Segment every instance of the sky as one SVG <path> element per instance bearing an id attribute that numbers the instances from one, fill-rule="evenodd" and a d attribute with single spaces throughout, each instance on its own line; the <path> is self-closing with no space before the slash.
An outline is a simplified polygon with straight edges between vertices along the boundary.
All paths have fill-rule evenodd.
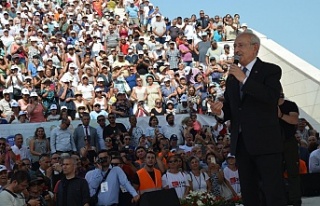
<path id="1" fill-rule="evenodd" d="M 320 13 L 318 10 L 320 7 L 320 0 L 309 0 L 305 1 L 301 0 L 218 0 L 149 0 L 155 6 L 159 6 L 161 13 L 171 19 L 178 16 L 185 17 L 189 17 L 193 14 L 199 15 L 201 9 L 211 17 L 215 15 L 224 16 L 229 12 L 232 16 L 236 13 L 240 14 L 240 23 L 247 23 L 249 27 L 267 36 L 267 38 L 271 39 L 320 70 L 320 54 L 319 50 L 320 46 Z"/>

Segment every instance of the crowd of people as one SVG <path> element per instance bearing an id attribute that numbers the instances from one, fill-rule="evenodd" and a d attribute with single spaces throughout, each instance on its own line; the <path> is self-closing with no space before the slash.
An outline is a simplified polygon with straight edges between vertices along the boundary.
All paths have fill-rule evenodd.
<path id="1" fill-rule="evenodd" d="M 234 60 L 232 43 L 240 33 L 250 32 L 245 23 L 240 24 L 240 15 L 210 16 L 202 10 L 196 15 L 184 18 L 178 17 L 171 20 L 163 16 L 160 9 L 147 0 L 92 1 L 66 0 L 60 1 L 2 0 L 0 8 L 1 27 L 0 32 L 0 105 L 1 125 L 59 121 L 59 126 L 46 133 L 43 127 L 35 128 L 34 137 L 27 141 L 23 134 L 14 134 L 14 145 L 9 145 L 6 138 L 0 138 L 0 205 L 78 205 L 127 205 L 136 204 L 143 193 L 163 189 L 174 188 L 179 199 L 185 198 L 190 191 L 206 191 L 226 199 L 241 196 L 239 177 L 235 155 L 230 154 L 230 122 L 219 119 L 212 125 L 203 125 L 196 119 L 199 114 L 214 116 L 210 106 L 212 102 L 223 101 L 229 69 Z M 305 119 L 299 119 L 296 131 L 295 141 L 299 146 L 300 173 L 320 172 L 318 141 L 317 133 Z M 144 127 L 137 125 L 137 118 L 149 116 L 149 124 Z M 175 122 L 176 114 L 191 114 L 180 122 Z M 116 118 L 128 118 L 130 127 L 117 122 Z M 72 130 L 69 126 L 73 120 L 80 120 L 81 124 Z M 165 116 L 167 125 L 159 125 L 158 116 Z M 122 7 L 126 16 L 116 12 Z M 97 123 L 97 127 L 89 126 L 93 121 Z M 229 190 L 229 196 L 221 188 Z"/>

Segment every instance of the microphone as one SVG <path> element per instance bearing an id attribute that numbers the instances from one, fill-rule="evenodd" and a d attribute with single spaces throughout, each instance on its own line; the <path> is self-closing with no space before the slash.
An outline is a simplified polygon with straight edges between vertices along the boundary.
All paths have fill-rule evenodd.
<path id="1" fill-rule="evenodd" d="M 233 64 L 239 65 L 237 64 L 239 64 L 240 56 L 236 55 L 234 56 L 234 60 Z M 235 78 L 233 75 L 229 74 L 228 77 L 229 79 L 230 77 L 230 81 L 231 80 Z"/>
<path id="2" fill-rule="evenodd" d="M 239 65 L 237 64 L 239 64 L 240 56 L 236 55 L 234 56 L 234 60 L 233 64 Z"/>

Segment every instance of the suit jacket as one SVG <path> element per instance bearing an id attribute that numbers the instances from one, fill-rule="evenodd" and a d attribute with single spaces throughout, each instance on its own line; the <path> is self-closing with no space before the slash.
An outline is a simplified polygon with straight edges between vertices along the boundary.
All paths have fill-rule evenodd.
<path id="1" fill-rule="evenodd" d="M 75 144 L 78 152 L 81 148 L 85 146 L 85 142 L 84 140 L 86 135 L 84 129 L 83 125 L 79 125 L 74 131 L 73 137 L 74 137 Z M 95 147 L 98 148 L 98 137 L 96 129 L 94 127 L 88 126 L 89 133 L 90 139 L 90 145 Z"/>
<path id="2" fill-rule="evenodd" d="M 225 99 L 223 107 L 224 117 L 225 120 L 231 120 L 231 153 L 236 155 L 237 143 L 239 134 L 241 131 L 246 150 L 252 155 L 256 155 L 276 153 L 282 152 L 284 139 L 281 134 L 278 116 L 278 103 L 281 87 L 280 79 L 281 77 L 281 68 L 276 65 L 264 62 L 262 62 L 258 57 L 242 89 L 243 94 L 241 99 L 240 96 L 240 86 L 239 82 L 235 77 L 231 76 L 227 79 L 226 86 L 226 90 L 224 95 Z"/>

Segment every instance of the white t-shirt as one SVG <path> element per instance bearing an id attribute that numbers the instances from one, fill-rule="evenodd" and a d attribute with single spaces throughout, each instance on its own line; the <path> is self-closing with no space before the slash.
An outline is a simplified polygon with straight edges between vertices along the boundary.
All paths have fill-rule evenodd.
<path id="1" fill-rule="evenodd" d="M 162 177 L 162 184 L 163 188 L 167 187 L 168 186 L 170 188 L 175 188 L 178 198 L 181 199 L 183 198 L 186 188 L 187 187 L 189 187 L 189 183 L 187 179 L 187 175 L 181 172 L 175 173 L 166 172 Z"/>
<path id="2" fill-rule="evenodd" d="M 1 205 L 5 205 L 12 206 L 10 205 L 19 206 L 24 206 L 25 204 L 25 198 L 22 193 L 20 194 L 12 193 L 17 196 L 15 197 L 7 191 L 6 190 L 2 190 L 0 194 Z"/>
<path id="3" fill-rule="evenodd" d="M 236 193 L 241 193 L 240 188 L 240 183 L 238 171 L 239 170 L 233 171 L 228 167 L 227 167 L 223 170 L 225 179 L 229 181 L 230 184 Z"/>
<path id="4" fill-rule="evenodd" d="M 191 171 L 187 176 L 188 181 L 192 182 L 192 186 L 191 190 L 194 191 L 207 191 L 207 186 L 206 181 L 210 179 L 210 178 L 206 172 L 201 172 L 199 176 L 195 176 Z"/>
<path id="5" fill-rule="evenodd" d="M 79 85 L 77 89 L 79 92 L 80 90 L 82 94 L 84 99 L 89 100 L 93 98 L 92 91 L 93 93 L 94 89 L 93 85 L 89 84 L 87 85 Z"/>
<path id="6" fill-rule="evenodd" d="M 159 22 L 156 21 L 152 23 L 152 28 L 155 29 L 156 33 L 161 34 L 164 32 L 165 32 L 166 28 L 166 26 L 164 22 L 165 21 L 161 21 Z"/>

